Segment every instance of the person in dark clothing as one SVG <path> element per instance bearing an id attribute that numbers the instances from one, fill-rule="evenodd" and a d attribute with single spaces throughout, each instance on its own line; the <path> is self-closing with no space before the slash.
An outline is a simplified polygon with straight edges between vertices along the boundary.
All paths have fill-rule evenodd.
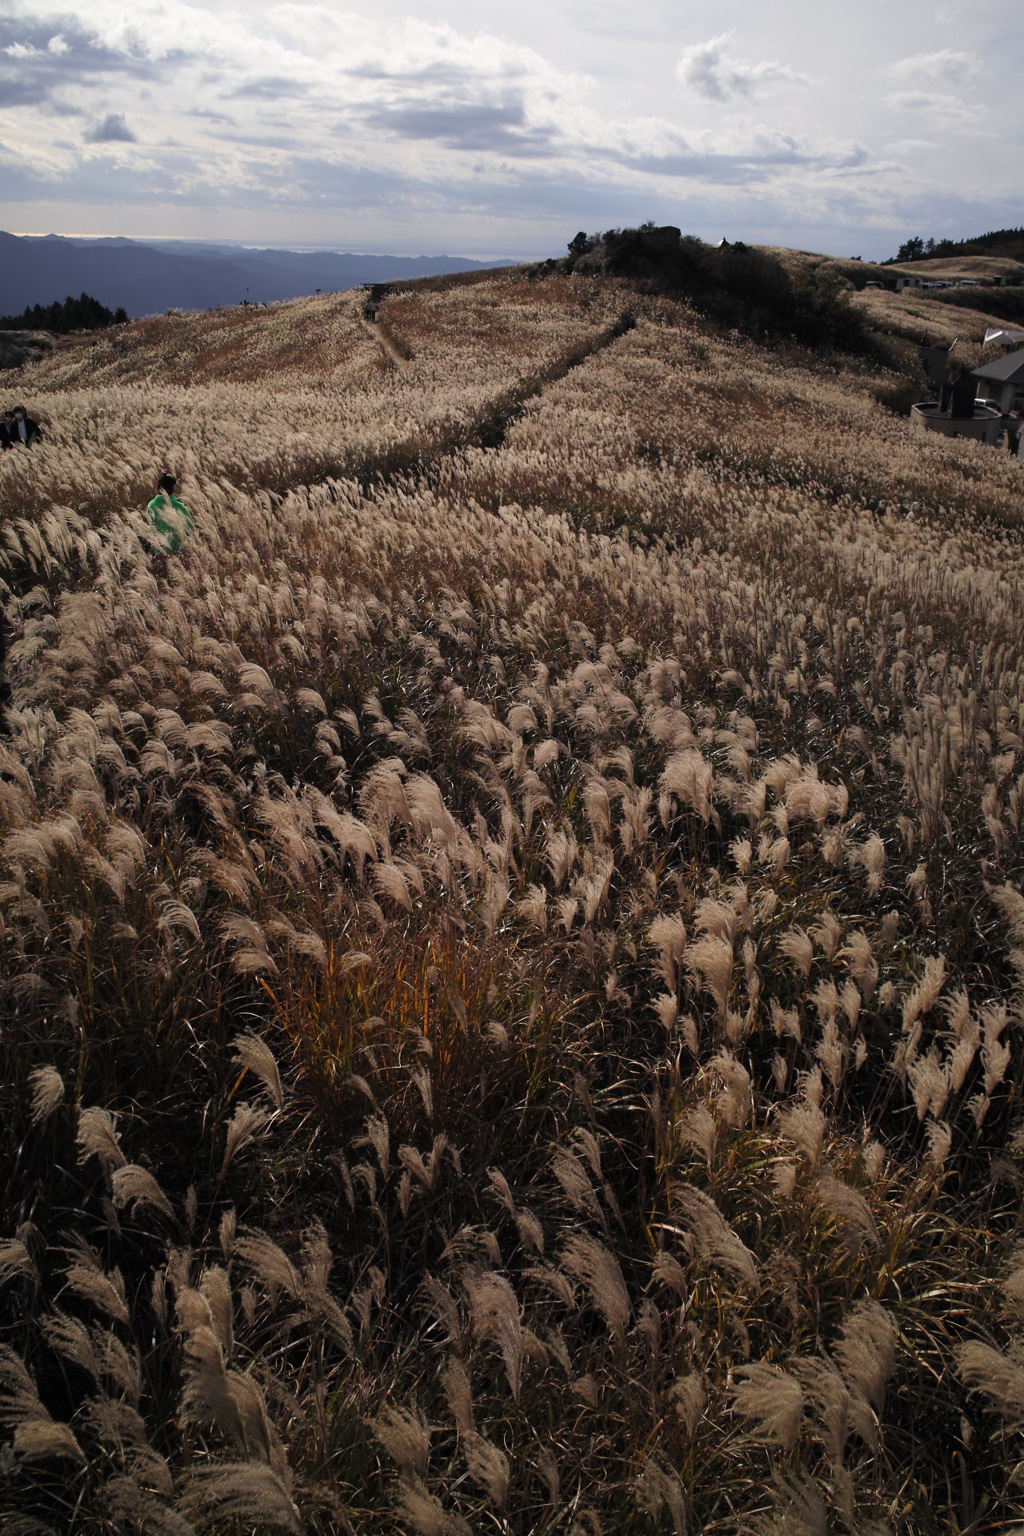
<path id="1" fill-rule="evenodd" d="M 6 432 L 6 440 L 3 444 L 4 447 L 31 446 L 42 439 L 42 432 L 37 422 L 28 416 L 24 406 L 18 405 L 5 414 L 4 421 Z"/>

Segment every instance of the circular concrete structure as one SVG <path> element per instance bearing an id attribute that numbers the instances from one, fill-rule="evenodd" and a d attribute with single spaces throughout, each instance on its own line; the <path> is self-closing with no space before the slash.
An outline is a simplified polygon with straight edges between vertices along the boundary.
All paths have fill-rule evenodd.
<path id="1" fill-rule="evenodd" d="M 956 418 L 940 411 L 938 402 L 925 402 L 912 406 L 910 414 L 911 424 L 919 430 L 927 430 L 954 437 L 965 437 L 991 445 L 996 445 L 1006 429 L 1006 419 L 1001 413 L 986 406 L 975 406 L 973 416 L 969 418 Z"/>

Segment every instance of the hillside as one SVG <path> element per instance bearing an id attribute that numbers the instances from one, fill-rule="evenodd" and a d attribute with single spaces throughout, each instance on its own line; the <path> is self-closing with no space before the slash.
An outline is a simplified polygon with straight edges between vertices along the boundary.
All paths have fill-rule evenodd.
<path id="1" fill-rule="evenodd" d="M 912 370 L 915 347 L 920 344 L 949 346 L 957 339 L 962 345 L 957 357 L 962 364 L 974 367 L 982 360 L 984 336 L 987 330 L 999 328 L 1006 320 L 999 314 L 998 302 L 1002 295 L 999 290 L 967 290 L 978 298 L 978 307 L 958 304 L 958 290 L 942 290 L 929 294 L 916 290 L 905 290 L 899 294 L 867 288 L 851 300 L 875 332 L 913 345 L 899 350 L 903 368 Z"/>
<path id="2" fill-rule="evenodd" d="M 916 342 L 960 324 L 977 347 L 986 319 L 916 295 L 856 294 L 858 352 L 831 352 L 716 319 L 628 277 L 538 275 L 538 270 L 400 285 L 367 314 L 362 292 L 142 322 L 66 343 L 2 383 L 45 427 L 41 445 L 0 455 L 0 557 L 14 699 L 0 753 L 0 1424 L 0 1506 L 16 1533 L 577 1533 L 941 1536 L 1002 1527 L 1018 1516 L 1022 1440 L 1020 1254 L 1024 751 L 1024 474 L 1006 453 L 912 431 L 893 406 L 915 389 Z M 162 470 L 174 470 L 197 530 L 159 576 L 144 507 Z"/>
<path id="3" fill-rule="evenodd" d="M 973 254 L 968 252 L 887 265 L 881 269 L 882 275 L 890 279 L 895 275 L 906 275 L 926 279 L 971 278 L 990 279 L 1005 275 L 1024 279 L 1024 259 L 982 254 Z"/>

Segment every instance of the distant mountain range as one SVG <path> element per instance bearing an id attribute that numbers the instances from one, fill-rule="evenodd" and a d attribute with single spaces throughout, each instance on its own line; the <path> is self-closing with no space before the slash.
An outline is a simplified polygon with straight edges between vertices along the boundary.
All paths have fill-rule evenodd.
<path id="1" fill-rule="evenodd" d="M 123 306 L 132 319 L 172 308 L 191 310 L 238 304 L 245 299 L 258 303 L 350 288 L 365 283 L 477 270 L 514 264 L 504 261 L 488 263 L 457 257 L 362 255 L 324 251 L 310 253 L 175 241 L 135 241 L 120 237 L 96 239 L 55 236 L 17 236 L 0 231 L 0 313 L 15 315 L 31 304 L 46 304 L 85 292 L 111 309 Z"/>

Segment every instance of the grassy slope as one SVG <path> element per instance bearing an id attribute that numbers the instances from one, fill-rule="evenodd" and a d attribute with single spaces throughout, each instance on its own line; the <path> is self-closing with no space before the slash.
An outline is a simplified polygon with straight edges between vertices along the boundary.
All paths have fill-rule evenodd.
<path id="1" fill-rule="evenodd" d="M 909 263 L 895 264 L 882 268 L 886 274 L 917 276 L 927 280 L 956 277 L 991 278 L 1002 276 L 1024 277 L 1024 262 L 1008 257 L 988 256 L 976 254 L 959 255 L 925 259 Z"/>
<path id="2" fill-rule="evenodd" d="M 94 349 L 64 349 L 21 381 L 48 443 L 0 460 L 0 533 L 15 646 L 13 736 L 0 751 L 2 1031 L 3 1338 L 32 1374 L 5 1366 L 15 1453 L 0 1465 L 0 1505 L 60 1530 L 502 1530 L 950 1532 L 1015 1512 L 1014 1264 L 1024 717 L 1020 468 L 989 449 L 912 435 L 882 404 L 899 382 L 865 363 L 762 348 L 608 279 L 524 283 L 514 274 L 466 285 L 409 285 L 384 303 L 387 349 L 345 294 L 261 312 L 143 322 Z M 176 467 L 199 525 L 183 561 L 153 580 L 139 507 L 163 464 Z M 939 304 L 886 300 L 884 330 L 948 324 Z"/>

